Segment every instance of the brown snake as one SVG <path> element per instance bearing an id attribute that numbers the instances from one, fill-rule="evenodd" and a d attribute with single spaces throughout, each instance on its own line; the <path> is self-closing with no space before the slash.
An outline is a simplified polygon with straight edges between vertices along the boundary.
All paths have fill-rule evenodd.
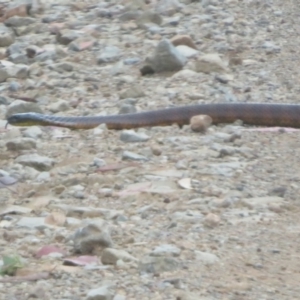
<path id="1" fill-rule="evenodd" d="M 213 119 L 213 124 L 224 123 L 231 123 L 237 120 L 242 120 L 245 124 L 263 126 L 300 127 L 300 105 L 292 104 L 271 104 L 249 103 L 217 103 L 213 104 L 201 104 L 169 108 L 137 113 L 105 116 L 92 116 L 70 117 L 47 115 L 35 113 L 22 113 L 13 115 L 7 118 L 8 123 L 17 126 L 30 126 L 35 125 L 64 127 L 74 129 L 88 129 L 93 128 L 101 124 L 105 124 L 110 129 L 114 129 L 118 130 L 142 127 L 165 126 L 176 124 L 180 126 L 190 123 L 191 116 L 200 115 L 208 115 Z"/>

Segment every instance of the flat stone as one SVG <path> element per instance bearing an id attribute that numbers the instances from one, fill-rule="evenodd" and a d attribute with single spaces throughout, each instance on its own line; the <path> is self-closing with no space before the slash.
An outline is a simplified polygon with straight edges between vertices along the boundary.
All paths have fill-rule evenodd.
<path id="1" fill-rule="evenodd" d="M 140 155 L 136 153 L 129 151 L 124 151 L 122 155 L 122 159 L 125 160 L 132 160 L 143 161 L 147 161 L 148 159 L 148 158 L 142 155 Z"/>
<path id="2" fill-rule="evenodd" d="M 154 274 L 166 272 L 171 272 L 176 270 L 179 266 L 179 264 L 175 258 L 169 257 L 162 257 L 146 256 L 139 261 L 139 267 L 138 265 L 139 272 L 144 273 L 154 273 Z"/>
<path id="3" fill-rule="evenodd" d="M 87 295 L 87 300 L 112 300 L 114 295 L 112 291 L 110 290 L 110 286 L 102 286 L 102 287 L 90 290 Z"/>
<path id="4" fill-rule="evenodd" d="M 102 263 L 105 264 L 116 264 L 118 260 L 121 260 L 125 262 L 132 261 L 136 261 L 138 260 L 127 252 L 123 250 L 110 248 L 105 248 L 102 253 L 101 260 Z"/>
<path id="5" fill-rule="evenodd" d="M 18 139 L 14 139 L 7 142 L 6 145 L 7 149 L 12 151 L 27 150 L 33 149 L 36 148 L 36 142 L 34 139 L 28 138 L 16 138 Z"/>
<path id="6" fill-rule="evenodd" d="M 208 252 L 204 252 L 196 250 L 195 251 L 196 260 L 200 261 L 205 265 L 211 265 L 217 263 L 219 260 L 219 258 L 214 254 Z"/>
<path id="7" fill-rule="evenodd" d="M 181 251 L 181 249 L 174 245 L 168 244 L 164 244 L 156 247 L 151 251 L 150 256 L 173 256 L 175 257 L 180 255 Z"/>
<path id="8" fill-rule="evenodd" d="M 37 154 L 25 154 L 27 155 L 22 155 L 16 158 L 18 159 L 14 160 L 18 163 L 22 164 L 22 165 L 31 167 L 39 171 L 49 171 L 54 165 L 54 160 L 50 158 L 45 156 L 41 156 Z"/>
<path id="9" fill-rule="evenodd" d="M 121 133 L 120 138 L 120 140 L 127 143 L 142 142 L 148 141 L 150 138 L 149 136 L 143 133 L 138 133 L 133 130 L 125 130 Z"/>
<path id="10" fill-rule="evenodd" d="M 97 63 L 100 64 L 114 62 L 120 59 L 121 53 L 120 49 L 118 47 L 114 46 L 107 46 L 101 51 L 99 56 L 97 58 Z"/>

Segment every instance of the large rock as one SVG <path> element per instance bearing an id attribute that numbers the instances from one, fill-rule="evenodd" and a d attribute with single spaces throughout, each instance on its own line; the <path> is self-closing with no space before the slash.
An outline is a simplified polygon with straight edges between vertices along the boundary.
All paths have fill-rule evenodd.
<path id="1" fill-rule="evenodd" d="M 148 57 L 146 60 L 146 66 L 147 66 L 155 72 L 167 72 L 178 71 L 182 69 L 185 64 L 187 60 L 185 56 L 183 56 L 169 40 L 165 39 L 158 44 L 154 54 L 152 57 Z"/>

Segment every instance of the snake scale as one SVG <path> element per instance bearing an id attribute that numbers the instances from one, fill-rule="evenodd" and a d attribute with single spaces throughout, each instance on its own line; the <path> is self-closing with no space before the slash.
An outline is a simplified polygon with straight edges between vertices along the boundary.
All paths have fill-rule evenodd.
<path id="1" fill-rule="evenodd" d="M 175 124 L 181 126 L 190 123 L 190 119 L 196 115 L 208 115 L 213 119 L 213 124 L 226 123 L 231 123 L 237 120 L 242 120 L 245 124 L 263 126 L 296 127 L 300 128 L 300 105 L 294 104 L 272 104 L 250 103 L 216 103 L 212 104 L 201 104 L 168 108 L 136 113 L 102 116 L 87 116 L 69 117 L 31 113 L 33 112 L 15 114 L 8 117 L 7 122 L 12 125 L 19 126 L 31 126 L 35 125 L 64 127 L 72 129 L 90 129 L 96 127 L 101 124 L 105 124 L 110 129 L 120 130 L 123 129 L 129 129 L 141 127 L 164 126 Z"/>

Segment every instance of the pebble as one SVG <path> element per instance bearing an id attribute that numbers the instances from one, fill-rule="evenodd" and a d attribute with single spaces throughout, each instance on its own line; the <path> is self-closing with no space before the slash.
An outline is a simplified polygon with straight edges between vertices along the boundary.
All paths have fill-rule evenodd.
<path id="1" fill-rule="evenodd" d="M 196 132 L 200 132 L 204 133 L 212 123 L 212 119 L 210 116 L 204 115 L 199 115 L 191 118 L 190 123 L 191 129 Z"/>
<path id="2" fill-rule="evenodd" d="M 194 66 L 195 71 L 197 72 L 210 73 L 214 72 L 218 73 L 222 72 L 227 71 L 227 69 L 226 65 L 222 60 L 218 54 L 216 54 L 210 53 L 212 54 L 207 54 L 199 57 L 195 63 Z"/>
<path id="3" fill-rule="evenodd" d="M 176 257 L 180 255 L 181 251 L 179 248 L 174 245 L 166 244 L 164 245 L 160 245 L 156 247 L 151 251 L 150 255 L 153 256 L 172 256 Z"/>
<path id="4" fill-rule="evenodd" d="M 124 151 L 122 155 L 122 159 L 125 160 L 130 160 L 143 161 L 147 161 L 148 159 L 148 158 L 142 155 L 140 155 L 136 153 L 129 151 Z"/>
<path id="5" fill-rule="evenodd" d="M 145 142 L 149 140 L 150 138 L 150 137 L 143 133 L 138 133 L 133 130 L 125 130 L 121 133 L 120 138 L 120 140 L 123 142 L 128 143 L 141 142 Z"/>
<path id="6" fill-rule="evenodd" d="M 102 221 L 97 222 L 92 222 L 81 228 L 80 228 L 73 234 L 72 239 L 74 243 L 74 248 L 75 252 L 78 252 L 82 254 L 89 254 L 96 253 L 103 248 L 112 246 L 112 241 L 108 226 Z"/>
<path id="7" fill-rule="evenodd" d="M 139 262 L 138 268 L 140 273 L 154 273 L 154 274 L 166 272 L 170 272 L 176 270 L 179 266 L 178 262 L 175 258 L 169 257 L 162 257 L 144 256 Z"/>
<path id="8" fill-rule="evenodd" d="M 103 250 L 101 258 L 101 262 L 104 264 L 116 264 L 118 260 L 121 260 L 125 262 L 136 261 L 137 261 L 137 259 L 125 251 L 123 250 L 108 248 L 107 248 Z"/>
<path id="9" fill-rule="evenodd" d="M 165 39 L 164 38 L 157 46 L 154 55 L 146 59 L 146 66 L 147 66 L 155 72 L 159 73 L 160 72 L 167 72 L 178 71 L 183 68 L 186 62 L 186 57 L 181 54 L 173 45 L 169 40 Z"/>
<path id="10" fill-rule="evenodd" d="M 36 148 L 36 142 L 34 139 L 30 138 L 18 138 L 7 142 L 6 144 L 7 150 L 13 151 L 28 150 Z"/>
<path id="11" fill-rule="evenodd" d="M 54 160 L 50 158 L 45 156 L 41 156 L 37 154 L 24 154 L 26 155 L 22 155 L 16 158 L 16 163 L 18 163 L 22 165 L 31 167 L 39 171 L 48 171 L 54 166 L 55 162 Z"/>
<path id="12" fill-rule="evenodd" d="M 215 254 L 207 252 L 203 252 L 198 250 L 195 250 L 195 252 L 196 260 L 200 261 L 205 265 L 212 265 L 220 261 L 219 260 L 219 259 Z"/>
<path id="13" fill-rule="evenodd" d="M 101 286 L 101 287 L 90 290 L 87 295 L 87 300 L 112 300 L 114 296 L 113 292 L 110 290 L 110 286 Z"/>

